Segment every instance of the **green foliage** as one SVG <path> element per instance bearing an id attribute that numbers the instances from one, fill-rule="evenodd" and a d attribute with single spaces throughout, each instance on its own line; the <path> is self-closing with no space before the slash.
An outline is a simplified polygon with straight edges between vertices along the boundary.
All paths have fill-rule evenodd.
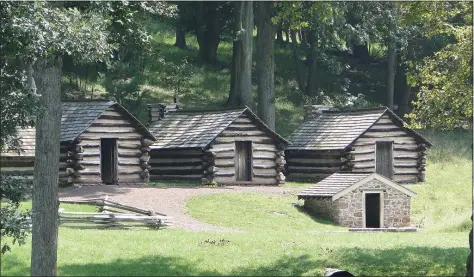
<path id="1" fill-rule="evenodd" d="M 414 110 L 408 116 L 413 127 L 422 128 L 430 127 L 439 129 L 472 128 L 473 119 L 472 106 L 472 78 L 473 74 L 472 61 L 472 3 L 464 2 L 427 2 L 425 3 L 408 5 L 408 22 L 421 25 L 428 38 L 438 37 L 449 38 L 442 48 L 437 50 L 433 55 L 424 58 L 420 64 L 411 64 L 412 70 L 410 77 L 411 85 L 420 85 L 420 90 L 414 103 Z"/>
<path id="2" fill-rule="evenodd" d="M 159 58 L 158 60 L 164 70 L 165 74 L 161 76 L 161 80 L 165 86 L 167 88 L 173 91 L 173 103 L 179 103 L 181 96 L 190 92 L 191 88 L 190 84 L 190 80 L 193 74 L 193 67 L 188 61 L 186 57 L 183 58 L 177 63 L 170 61 L 165 60 L 165 58 Z"/>
<path id="3" fill-rule="evenodd" d="M 49 3 L 38 1 L 34 2 L 0 2 L 1 27 L 0 31 L 2 36 L 0 65 L 1 73 L 1 90 L 0 105 L 2 103 L 0 143 L 3 150 L 7 143 L 9 148 L 22 150 L 16 138 L 16 129 L 33 125 L 34 118 L 41 109 L 36 92 L 33 76 L 33 69 L 36 61 L 50 62 L 56 57 L 66 55 L 72 56 L 77 63 L 88 63 L 104 60 L 111 52 L 114 46 L 108 42 L 108 34 L 106 30 L 109 20 L 95 11 L 87 9 L 80 11 L 77 7 L 61 8 L 61 3 Z M 11 176 L 2 176 L 0 180 L 1 190 L 1 199 L 7 201 L 1 208 L 0 218 L 2 242 L 5 237 L 12 237 L 12 243 L 23 244 L 27 233 L 27 218 L 30 214 L 18 210 L 19 201 L 28 191 L 23 179 Z M 2 254 L 11 248 L 7 242 L 2 244 Z"/>
<path id="4" fill-rule="evenodd" d="M 461 127 L 472 129 L 473 118 L 472 95 L 473 88 L 472 81 L 473 72 L 472 63 L 473 56 L 472 55 L 472 26 L 457 27 L 453 30 L 456 42 L 448 45 L 441 50 L 435 53 L 434 56 L 425 58 L 419 69 L 418 78 L 417 83 L 421 85 L 420 91 L 414 103 L 415 108 L 409 117 L 412 121 L 412 126 L 420 128 L 432 127 L 439 129 L 451 129 Z"/>
<path id="5" fill-rule="evenodd" d="M 33 2 L 7 3 L 9 9 L 12 13 L 12 17 L 9 23 L 12 27 L 12 31 L 16 34 L 16 43 L 25 45 L 21 50 L 22 58 L 27 59 L 34 60 L 39 57 L 67 54 L 76 57 L 79 62 L 89 62 L 102 60 L 109 55 L 113 45 L 107 44 L 107 39 L 106 26 L 109 24 L 108 19 L 97 13 L 91 11 L 81 12 L 76 8 L 71 8 L 63 9 L 52 7 L 45 2 Z"/>
<path id="6" fill-rule="evenodd" d="M 24 211 L 20 211 L 19 208 L 20 202 L 25 200 L 31 192 L 31 182 L 18 176 L 13 176 L 0 174 L 0 199 L 6 199 L 7 201 L 1 203 L 0 210 L 0 232 L 2 236 L 1 251 L 1 255 L 11 250 L 11 246 L 3 238 L 7 237 L 12 238 L 12 244 L 24 245 L 26 236 L 30 231 L 28 218 L 30 218 L 31 214 L 30 210 Z"/>

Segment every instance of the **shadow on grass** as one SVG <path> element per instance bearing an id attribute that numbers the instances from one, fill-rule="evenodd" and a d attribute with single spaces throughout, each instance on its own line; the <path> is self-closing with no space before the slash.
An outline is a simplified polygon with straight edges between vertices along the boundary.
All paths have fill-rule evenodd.
<path id="1" fill-rule="evenodd" d="M 294 208 L 300 212 L 309 217 L 314 221 L 320 224 L 332 225 L 336 226 L 336 224 L 329 219 L 323 218 L 322 218 L 319 216 L 315 215 L 310 212 L 303 206 L 298 204 L 293 204 Z"/>
<path id="2" fill-rule="evenodd" d="M 465 263 L 468 255 L 469 249 L 460 247 L 450 248 L 424 247 L 402 247 L 393 249 L 373 250 L 356 248 L 343 249 L 331 255 L 329 261 L 333 261 L 327 267 L 343 268 L 356 276 L 425 276 L 429 275 L 434 276 L 465 276 Z"/>
<path id="3" fill-rule="evenodd" d="M 66 265 L 59 268 L 58 273 L 60 275 L 95 276 L 224 276 L 300 276 L 309 270 L 314 268 L 316 261 L 310 259 L 309 255 L 300 255 L 298 256 L 291 256 L 279 259 L 269 265 L 253 267 L 248 267 L 244 266 L 236 268 L 230 272 L 224 272 L 213 269 L 206 270 L 201 268 L 199 262 L 191 262 L 182 258 L 166 256 L 148 256 L 138 259 L 126 260 L 118 259 L 112 263 L 100 264 Z M 216 267 L 218 267 L 218 261 L 216 261 Z"/>
<path id="4" fill-rule="evenodd" d="M 320 275 L 324 274 L 326 268 L 334 268 L 347 270 L 356 276 L 424 276 L 428 275 L 443 276 L 461 276 L 465 274 L 465 263 L 469 249 L 465 248 L 402 247 L 394 249 L 375 250 L 356 248 L 345 248 L 337 250 L 329 250 L 315 249 L 316 256 L 302 255 L 289 255 L 278 259 L 271 263 L 258 266 L 238 266 L 230 271 L 220 271 L 219 261 L 215 260 L 215 269 L 203 269 L 200 260 L 191 261 L 181 257 L 150 255 L 134 259 L 117 259 L 108 263 L 63 264 L 58 267 L 58 276 L 74 275 L 79 276 L 212 276 L 230 275 L 235 276 L 283 276 Z M 14 255 L 2 256 L 2 274 L 25 276 L 29 274 L 29 265 L 25 263 L 19 263 Z"/>

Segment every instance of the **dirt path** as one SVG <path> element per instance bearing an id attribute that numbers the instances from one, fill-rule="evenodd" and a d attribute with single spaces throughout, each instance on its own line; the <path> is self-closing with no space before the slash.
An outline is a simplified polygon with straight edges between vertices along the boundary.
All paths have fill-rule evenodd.
<path id="1" fill-rule="evenodd" d="M 283 195 L 288 194 L 294 194 L 302 190 L 300 188 L 259 186 L 248 187 L 240 186 L 232 186 L 215 188 L 199 187 L 192 188 L 188 187 L 170 187 L 166 188 L 142 186 L 89 186 L 60 192 L 60 199 L 76 199 L 99 198 L 107 196 L 109 200 L 115 201 L 145 209 L 150 209 L 157 212 L 166 214 L 171 217 L 174 226 L 188 230 L 195 231 L 239 232 L 240 230 L 216 226 L 198 221 L 186 213 L 186 200 L 191 197 L 198 195 L 214 194 L 219 193 L 241 193 L 239 192 Z"/>

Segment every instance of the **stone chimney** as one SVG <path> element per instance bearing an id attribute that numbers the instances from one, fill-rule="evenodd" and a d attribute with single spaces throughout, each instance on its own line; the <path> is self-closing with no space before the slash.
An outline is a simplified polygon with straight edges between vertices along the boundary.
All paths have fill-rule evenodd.
<path id="1" fill-rule="evenodd" d="M 333 106 L 325 105 L 305 105 L 304 108 L 304 120 L 313 119 L 311 118 L 316 118 L 323 113 L 323 111 L 335 110 Z"/>
<path id="2" fill-rule="evenodd" d="M 147 105 L 148 109 L 148 123 L 149 125 L 154 122 L 155 122 L 164 118 L 167 113 L 172 112 L 176 112 L 180 110 L 181 110 L 182 105 L 178 103 L 152 103 L 154 104 L 149 104 Z"/>

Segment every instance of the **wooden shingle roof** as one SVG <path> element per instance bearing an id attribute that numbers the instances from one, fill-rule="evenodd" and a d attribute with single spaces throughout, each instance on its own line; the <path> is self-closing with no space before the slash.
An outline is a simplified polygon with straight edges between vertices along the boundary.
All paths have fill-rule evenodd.
<path id="1" fill-rule="evenodd" d="M 417 140 L 427 144 L 429 146 L 433 145 L 418 133 L 403 126 L 403 120 L 386 107 L 366 109 L 347 111 L 323 111 L 321 115 L 303 122 L 301 126 L 289 137 L 290 144 L 287 150 L 344 150 L 351 146 L 354 142 L 376 123 L 381 117 L 387 114 L 393 121 L 398 126 L 414 136 Z"/>
<path id="2" fill-rule="evenodd" d="M 74 140 L 83 132 L 99 117 L 110 107 L 113 107 L 124 116 L 129 119 L 134 127 L 146 137 L 155 140 L 154 136 L 149 131 L 144 125 L 122 106 L 112 101 L 75 101 L 71 102 L 62 102 L 61 133 L 61 137 L 60 135 L 61 142 L 68 142 Z"/>
<path id="3" fill-rule="evenodd" d="M 345 173 L 334 173 L 316 184 L 312 187 L 304 189 L 303 191 L 297 194 L 298 199 L 323 198 L 332 198 L 332 200 L 336 200 L 366 183 L 375 179 L 383 183 L 412 197 L 417 195 L 412 191 L 403 186 L 396 183 L 391 180 L 376 173 L 363 174 Z"/>
<path id="4" fill-rule="evenodd" d="M 372 174 L 364 174 L 342 173 L 334 173 L 316 184 L 312 187 L 308 188 L 297 194 L 299 199 L 305 198 L 320 197 L 330 197 L 350 186 L 367 177 Z"/>
<path id="5" fill-rule="evenodd" d="M 253 120 L 256 125 L 260 126 L 262 130 L 270 136 L 278 141 L 288 144 L 286 140 L 272 130 L 252 112 L 248 107 L 238 109 L 209 111 L 181 111 L 168 113 L 161 119 L 152 123 L 148 128 L 158 140 L 150 147 L 153 149 L 169 149 L 192 148 L 199 148 L 204 149 L 221 133 L 232 123 L 238 118 L 244 114 L 248 115 Z"/>
<path id="6" fill-rule="evenodd" d="M 61 133 L 60 138 L 62 142 L 75 140 L 81 133 L 91 125 L 93 121 L 97 119 L 107 108 L 115 103 L 111 101 L 96 101 L 84 102 L 63 102 L 62 105 L 61 128 Z"/>

